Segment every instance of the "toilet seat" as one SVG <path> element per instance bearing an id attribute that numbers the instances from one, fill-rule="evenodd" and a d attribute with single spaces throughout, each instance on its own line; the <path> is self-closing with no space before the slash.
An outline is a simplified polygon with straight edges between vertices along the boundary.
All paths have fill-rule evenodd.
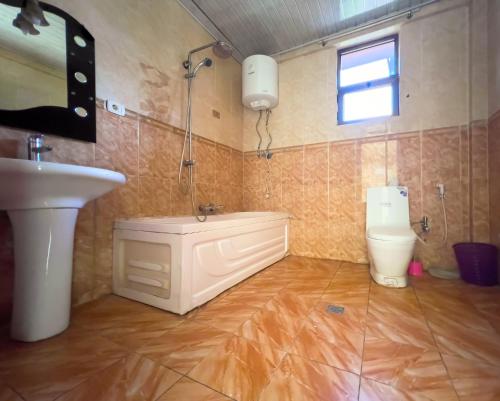
<path id="1" fill-rule="evenodd" d="M 416 238 L 416 234 L 410 227 L 398 226 L 376 226 L 370 227 L 367 231 L 367 238 L 369 239 L 381 241 L 388 241 L 398 243 L 406 243 L 415 242 Z"/>

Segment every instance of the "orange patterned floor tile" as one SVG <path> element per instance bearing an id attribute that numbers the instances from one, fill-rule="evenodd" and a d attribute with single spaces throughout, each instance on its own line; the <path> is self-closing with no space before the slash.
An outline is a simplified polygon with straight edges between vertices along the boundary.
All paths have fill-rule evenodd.
<path id="1" fill-rule="evenodd" d="M 172 386 L 176 382 L 181 378 L 181 375 L 150 360 L 136 354 L 132 354 L 100 372 L 99 372 L 77 387 L 57 399 L 59 401 L 133 401 L 151 401 L 155 400 Z"/>
<path id="2" fill-rule="evenodd" d="M 10 388 L 0 383 L 0 401 L 23 401 L 23 399 Z"/>
<path id="3" fill-rule="evenodd" d="M 181 373 L 185 374 L 195 366 L 217 346 L 225 340 L 230 334 L 218 329 L 192 321 L 187 321 L 167 332 L 167 333 L 152 340 L 142 347 L 137 350 L 137 352 L 151 359 L 159 361 L 160 363 Z"/>
<path id="4" fill-rule="evenodd" d="M 306 323 L 293 342 L 290 352 L 308 359 L 359 374 L 361 369 L 365 324 L 364 319 L 365 311 L 361 308 L 347 306 L 341 314 L 334 313 L 329 310 L 330 305 L 326 303 L 319 303 L 310 313 Z"/>
<path id="5" fill-rule="evenodd" d="M 362 372 L 363 378 L 374 380 L 388 385 L 399 390 L 411 393 L 418 392 L 432 400 L 439 401 L 452 397 L 455 393 L 445 367 L 439 353 L 412 345 L 399 343 L 385 339 L 372 338 L 368 337 L 365 341 Z M 443 398 L 436 398 L 438 395 Z"/>
<path id="6" fill-rule="evenodd" d="M 125 356 L 127 350 L 102 337 L 96 336 L 89 332 L 77 327 L 72 327 L 62 334 L 47 340 L 34 343 L 27 343 L 11 342 L 1 351 L 2 357 L 0 361 L 0 382 L 3 382 L 14 389 L 26 400 L 48 401 L 80 384 L 98 371 L 110 366 Z"/>
<path id="7" fill-rule="evenodd" d="M 180 316 L 120 297 L 110 295 L 74 309 L 71 329 L 51 339 L 31 344 L 9 341 L 4 332 L 0 332 L 0 401 L 113 400 L 147 401 L 347 401 L 352 400 L 373 401 L 495 401 L 500 399 L 500 287 L 483 288 L 462 282 L 436 279 L 428 275 L 410 280 L 411 285 L 403 289 L 381 287 L 372 281 L 367 266 L 348 263 L 292 256 L 286 258 L 256 274 L 184 316 Z"/>
<path id="8" fill-rule="evenodd" d="M 454 392 L 447 390 L 445 391 L 437 390 L 433 392 L 425 392 L 423 393 L 416 389 L 409 391 L 401 390 L 379 382 L 362 378 L 359 401 L 429 401 L 433 400 L 438 401 L 458 401 L 458 398 Z"/>
<path id="9" fill-rule="evenodd" d="M 157 401 L 229 401 L 229 398 L 213 390 L 186 377 L 181 378 L 174 386 L 160 397 Z"/>
<path id="10" fill-rule="evenodd" d="M 280 363 L 285 353 L 271 347 L 267 344 L 250 341 L 238 336 L 233 336 L 217 347 L 194 368 L 187 376 L 239 401 L 255 401 L 264 387 L 269 381 L 272 374 Z"/>
<path id="11" fill-rule="evenodd" d="M 297 400 L 304 401 L 354 401 L 358 399 L 359 377 L 354 374 L 296 356 L 292 355 L 287 355 L 277 370 L 272 376 L 269 383 L 264 389 L 258 399 L 260 401 L 293 401 Z"/>

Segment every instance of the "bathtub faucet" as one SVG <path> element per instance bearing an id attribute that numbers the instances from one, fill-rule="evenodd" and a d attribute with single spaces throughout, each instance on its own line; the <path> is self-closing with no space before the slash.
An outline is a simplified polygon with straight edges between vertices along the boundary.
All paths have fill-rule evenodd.
<path id="1" fill-rule="evenodd" d="M 216 205 L 212 203 L 207 203 L 209 204 L 200 204 L 198 208 L 200 209 L 198 210 L 204 214 L 204 215 L 215 214 L 222 211 L 224 209 L 224 205 Z"/>

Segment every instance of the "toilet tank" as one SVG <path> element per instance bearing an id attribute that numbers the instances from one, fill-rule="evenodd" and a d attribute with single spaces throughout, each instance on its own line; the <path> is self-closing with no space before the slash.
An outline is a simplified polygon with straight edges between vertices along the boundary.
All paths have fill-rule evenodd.
<path id="1" fill-rule="evenodd" d="M 367 188 L 367 206 L 366 229 L 376 226 L 391 226 L 410 227 L 409 213 L 408 188 L 400 186 L 386 186 L 384 187 L 377 187 Z"/>

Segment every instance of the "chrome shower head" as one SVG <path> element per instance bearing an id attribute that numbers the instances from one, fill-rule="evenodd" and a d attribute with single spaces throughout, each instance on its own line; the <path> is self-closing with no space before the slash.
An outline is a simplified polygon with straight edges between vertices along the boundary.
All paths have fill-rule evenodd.
<path id="1" fill-rule="evenodd" d="M 222 41 L 216 41 L 212 46 L 212 50 L 215 55 L 220 58 L 225 59 L 231 56 L 234 50 L 232 46 L 226 42 Z"/>
<path id="2" fill-rule="evenodd" d="M 186 74 L 185 77 L 188 78 L 194 78 L 196 75 L 199 69 L 204 66 L 209 67 L 212 65 L 212 60 L 209 58 L 204 58 L 196 65 L 190 74 Z"/>

